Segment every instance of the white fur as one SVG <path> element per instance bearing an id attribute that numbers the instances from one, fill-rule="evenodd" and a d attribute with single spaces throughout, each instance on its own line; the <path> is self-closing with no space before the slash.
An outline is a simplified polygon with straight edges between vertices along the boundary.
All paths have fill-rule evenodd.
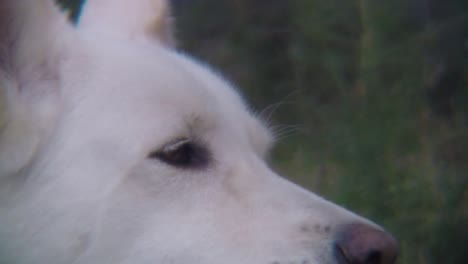
<path id="1" fill-rule="evenodd" d="M 7 12 L 9 16 L 0 18 L 0 22 L 11 21 L 16 23 L 0 23 L 0 32 L 9 32 L 0 41 L 0 75 L 7 102 L 7 123 L 0 138 L 0 263 L 37 264 L 187 264 L 218 264 L 301 263 L 318 264 L 335 263 L 332 251 L 334 232 L 342 225 L 365 220 L 314 195 L 277 176 L 265 163 L 264 156 L 272 141 L 268 130 L 251 115 L 230 85 L 202 65 L 159 42 L 139 41 L 90 29 L 90 24 L 100 22 L 91 14 L 86 27 L 76 30 L 65 24 L 62 16 L 47 0 L 1 0 L 0 14 Z M 204 143 L 213 159 L 205 169 L 181 169 L 147 157 L 150 153 L 178 138 L 192 138 Z M 138 19 L 129 12 L 129 31 Z M 132 0 L 122 1 L 120 7 L 132 8 Z"/>
<path id="2" fill-rule="evenodd" d="M 172 35 L 171 20 L 169 6 L 167 2 L 162 0 L 87 0 L 85 10 L 79 20 L 80 28 L 87 28 L 91 30 L 135 40 L 157 40 L 168 45 L 172 45 L 174 41 Z"/>

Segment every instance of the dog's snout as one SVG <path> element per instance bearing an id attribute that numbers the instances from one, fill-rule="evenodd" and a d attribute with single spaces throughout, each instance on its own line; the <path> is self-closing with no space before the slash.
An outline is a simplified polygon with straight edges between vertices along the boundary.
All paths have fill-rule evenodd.
<path id="1" fill-rule="evenodd" d="M 335 243 L 335 254 L 339 264 L 394 264 L 396 261 L 398 246 L 397 241 L 388 233 L 382 230 L 376 228 L 370 225 L 362 224 L 351 224 L 346 226 L 337 234 L 338 236 Z"/>

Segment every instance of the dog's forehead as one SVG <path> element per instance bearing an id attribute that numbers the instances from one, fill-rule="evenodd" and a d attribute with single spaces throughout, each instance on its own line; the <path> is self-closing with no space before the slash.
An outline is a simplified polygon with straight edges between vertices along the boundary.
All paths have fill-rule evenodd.
<path id="1" fill-rule="evenodd" d="M 70 99 L 78 98 L 92 101 L 92 97 L 101 101 L 102 106 L 119 103 L 121 107 L 138 103 L 135 107 L 144 106 L 158 108 L 177 105 L 180 109 L 180 113 L 187 104 L 191 104 L 189 108 L 194 111 L 194 106 L 205 106 L 207 101 L 213 101 L 213 97 L 219 92 L 227 89 L 207 89 L 199 78 L 184 66 L 185 62 L 183 57 L 163 48 L 152 45 L 137 45 L 133 43 L 108 43 L 100 41 L 88 41 L 79 49 L 74 58 L 70 62 L 67 72 L 66 82 L 70 83 L 72 88 L 67 91 L 71 94 Z M 235 97 L 229 97 L 230 103 L 241 105 Z"/>
<path id="2" fill-rule="evenodd" d="M 80 50 L 82 59 L 72 64 L 68 71 L 72 72 L 79 71 L 83 82 L 75 82 L 71 93 L 77 92 L 79 96 L 75 95 L 71 98 L 79 98 L 76 103 L 90 102 L 86 107 L 80 107 L 94 113 L 107 110 L 119 115 L 122 120 L 138 119 L 166 121 L 166 127 L 186 126 L 197 127 L 202 131 L 215 126 L 221 127 L 242 133 L 247 132 L 256 145 L 269 145 L 271 141 L 271 136 L 266 128 L 250 114 L 242 99 L 232 86 L 206 67 L 180 53 L 161 46 L 121 42 L 115 43 L 102 44 L 94 40 L 89 40 L 85 50 Z M 161 127 L 160 122 L 154 126 Z"/>

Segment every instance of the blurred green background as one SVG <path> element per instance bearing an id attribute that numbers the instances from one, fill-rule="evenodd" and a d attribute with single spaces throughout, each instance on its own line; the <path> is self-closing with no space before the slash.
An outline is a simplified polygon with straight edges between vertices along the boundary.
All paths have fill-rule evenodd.
<path id="1" fill-rule="evenodd" d="M 398 0 L 386 1 L 364 0 L 172 0 L 180 49 L 210 63 L 230 80 L 236 83 L 256 112 L 266 120 L 277 134 L 279 141 L 272 158 L 272 165 L 296 182 L 383 225 L 400 240 L 402 252 L 399 263 L 410 264 L 442 263 L 449 264 L 468 264 L 468 107 L 468 0 Z M 79 0 L 61 0 L 69 7 L 77 8 Z"/>

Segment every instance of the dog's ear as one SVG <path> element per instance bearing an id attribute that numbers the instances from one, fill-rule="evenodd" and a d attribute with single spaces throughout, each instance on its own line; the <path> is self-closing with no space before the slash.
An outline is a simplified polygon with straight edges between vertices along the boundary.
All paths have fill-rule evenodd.
<path id="1" fill-rule="evenodd" d="M 118 35 L 118 36 L 134 40 L 145 40 L 158 41 L 167 46 L 174 47 L 174 42 L 172 24 L 172 19 L 168 0 L 87 0 L 81 14 L 78 23 L 78 28 L 89 29 L 102 33 Z"/>
<path id="2" fill-rule="evenodd" d="M 44 128 L 50 126 L 51 117 L 59 104 L 57 101 L 60 94 L 59 64 L 63 57 L 67 35 L 73 33 L 73 28 L 68 24 L 66 18 L 55 5 L 53 0 L 0 0 L 0 95 L 1 101 L 0 132 L 0 175 L 17 170 L 26 163 L 39 143 L 38 139 Z"/>
<path id="3" fill-rule="evenodd" d="M 38 79 L 43 77 L 50 79 L 58 69 L 57 65 L 62 53 L 66 32 L 73 30 L 67 22 L 66 16 L 62 14 L 52 0 L 0 0 L 0 79 L 4 89 L 12 89 L 13 82 L 17 85 L 16 89 L 25 91 L 30 85 L 36 87 Z"/>
<path id="4" fill-rule="evenodd" d="M 50 95 L 54 89 L 53 85 L 48 85 L 58 80 L 59 65 L 64 56 L 67 41 L 72 34 L 73 29 L 67 21 L 67 17 L 61 13 L 53 0 L 0 0 L 0 91 L 9 105 L 27 100 L 19 97 L 28 97 L 32 100 L 38 101 L 43 97 Z"/>

